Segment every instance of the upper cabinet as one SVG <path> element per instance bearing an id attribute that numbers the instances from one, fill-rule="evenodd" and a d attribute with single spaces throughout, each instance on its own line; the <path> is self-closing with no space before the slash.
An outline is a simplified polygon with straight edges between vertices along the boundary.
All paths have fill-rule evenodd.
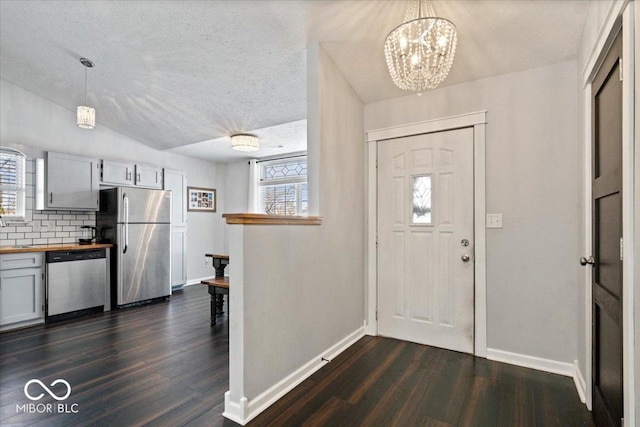
<path id="1" fill-rule="evenodd" d="M 106 160 L 102 160 L 102 168 L 101 183 L 105 184 L 120 185 L 134 185 L 134 179 L 135 165 L 131 163 L 118 161 Z"/>
<path id="2" fill-rule="evenodd" d="M 100 163 L 98 159 L 51 152 L 47 152 L 45 191 L 42 195 L 44 199 L 37 208 L 44 209 L 87 210 L 99 210 L 99 187 Z"/>
<path id="3" fill-rule="evenodd" d="M 149 188 L 163 189 L 162 174 L 162 169 L 161 167 L 138 164 L 135 165 L 136 175 L 136 186 L 143 186 Z"/>
<path id="4" fill-rule="evenodd" d="M 102 160 L 102 176 L 101 183 L 107 185 L 138 186 L 148 188 L 155 188 L 159 189 L 163 188 L 162 175 L 162 168 L 160 167 L 121 161 L 106 160 Z"/>

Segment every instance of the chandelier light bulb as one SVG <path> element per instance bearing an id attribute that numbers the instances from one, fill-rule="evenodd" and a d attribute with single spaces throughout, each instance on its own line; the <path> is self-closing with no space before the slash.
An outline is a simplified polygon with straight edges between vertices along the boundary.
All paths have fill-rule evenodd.
<path id="1" fill-rule="evenodd" d="M 402 36 L 400 39 L 400 50 L 403 52 L 405 52 L 407 48 L 408 44 L 408 39 L 407 41 L 406 37 Z"/>

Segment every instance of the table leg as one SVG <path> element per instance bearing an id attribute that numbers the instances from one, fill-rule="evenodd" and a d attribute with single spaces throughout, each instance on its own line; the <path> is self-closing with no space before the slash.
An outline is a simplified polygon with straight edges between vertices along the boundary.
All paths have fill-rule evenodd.
<path id="1" fill-rule="evenodd" d="M 224 295 L 222 294 L 217 294 L 216 297 L 217 301 L 216 302 L 216 314 L 219 315 L 223 314 Z"/>
<path id="2" fill-rule="evenodd" d="M 210 298 L 210 302 L 211 316 L 210 321 L 211 325 L 215 325 L 216 323 L 216 296 L 215 294 L 211 294 Z"/>

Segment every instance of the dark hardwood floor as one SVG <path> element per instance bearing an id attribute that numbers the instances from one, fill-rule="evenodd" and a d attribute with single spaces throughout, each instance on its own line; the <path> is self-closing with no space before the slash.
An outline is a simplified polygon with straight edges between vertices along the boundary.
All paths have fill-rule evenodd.
<path id="1" fill-rule="evenodd" d="M 99 425 L 129 426 L 138 425 L 176 426 L 237 426 L 223 417 L 224 393 L 228 388 L 228 322 L 225 314 L 214 327 L 209 324 L 209 296 L 205 286 L 191 286 L 173 296 L 170 302 L 101 314 L 88 318 L 0 334 L 0 425 L 68 426 Z M 252 421 L 249 426 L 570 426 L 594 425 L 590 414 L 580 402 L 572 379 L 481 359 L 465 354 L 378 337 L 364 337 Z M 78 405 L 76 414 L 40 413 L 16 413 L 16 406 L 31 403 L 24 395 L 24 384 L 31 379 L 39 379 L 47 385 L 59 377 L 68 381 L 73 391 L 65 403 Z M 35 403 L 58 405 L 53 398 L 47 395 Z M 28 388 L 33 396 L 43 391 L 36 383 Z M 63 394 L 64 386 L 51 387 L 54 392 Z"/>
<path id="2" fill-rule="evenodd" d="M 594 426 L 591 414 L 581 402 L 571 378 L 495 362 L 465 354 L 386 338 L 366 336 L 316 373 L 252 421 L 249 426 L 520 426 Z"/>
<path id="3" fill-rule="evenodd" d="M 102 314 L 86 318 L 0 334 L 0 425 L 68 426 L 91 425 L 129 426 L 146 424 L 163 426 L 198 425 L 216 426 L 237 425 L 223 418 L 224 393 L 228 388 L 228 324 L 226 315 L 220 318 L 216 326 L 210 326 L 209 296 L 205 286 L 192 286 L 173 295 L 170 301 Z M 26 398 L 23 389 L 29 379 L 39 379 L 47 385 L 59 378 L 69 381 L 73 393 L 62 403 L 77 404 L 77 414 L 39 413 L 32 414 L 16 413 L 16 406 L 30 403 L 59 404 L 47 394 L 40 401 L 32 402 Z M 35 396 L 44 391 L 35 383 L 28 389 Z M 66 389 L 62 384 L 51 388 L 61 396 Z"/>

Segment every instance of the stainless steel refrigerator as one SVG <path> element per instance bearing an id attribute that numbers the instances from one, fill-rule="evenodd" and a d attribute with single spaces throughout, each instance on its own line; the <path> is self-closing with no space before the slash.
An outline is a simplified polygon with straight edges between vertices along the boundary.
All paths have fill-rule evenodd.
<path id="1" fill-rule="evenodd" d="M 130 305 L 169 296 L 171 292 L 171 192 L 167 191 L 125 187 L 118 187 L 100 191 L 100 209 L 96 217 L 97 230 L 101 240 L 113 243 L 115 247 L 111 253 L 111 307 Z"/>

